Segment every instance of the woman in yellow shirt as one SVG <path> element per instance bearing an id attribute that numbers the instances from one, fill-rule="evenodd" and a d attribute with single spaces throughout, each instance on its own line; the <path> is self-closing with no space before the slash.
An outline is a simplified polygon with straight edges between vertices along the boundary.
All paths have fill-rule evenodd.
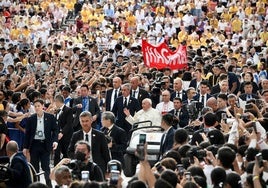
<path id="1" fill-rule="evenodd" d="M 83 7 L 80 13 L 82 18 L 82 20 L 84 23 L 88 23 L 90 17 L 90 13 L 91 13 L 89 9 L 87 8 L 89 7 L 84 6 Z"/>
<path id="2" fill-rule="evenodd" d="M 170 37 L 170 42 L 171 46 L 172 46 L 176 48 L 180 45 L 178 44 L 180 44 L 176 34 L 175 32 L 171 38 Z"/>
<path id="3" fill-rule="evenodd" d="M 238 15 L 235 15 L 234 19 L 231 24 L 232 28 L 232 31 L 235 32 L 240 32 L 242 28 L 242 22 L 239 18 Z"/>
<path id="4" fill-rule="evenodd" d="M 29 28 L 26 26 L 25 25 L 22 29 L 22 31 L 21 31 L 23 36 L 27 38 L 29 37 L 31 32 Z"/>
<path id="5" fill-rule="evenodd" d="M 245 9 L 245 14 L 246 16 L 250 16 L 252 14 L 253 10 L 251 6 L 251 3 L 248 3 Z"/>
<path id="6" fill-rule="evenodd" d="M 184 27 L 182 25 L 181 30 L 178 34 L 178 39 L 181 44 L 183 41 L 187 41 L 188 35 L 188 34 Z"/>
<path id="7" fill-rule="evenodd" d="M 135 32 L 136 28 L 136 18 L 133 14 L 133 13 L 130 12 L 128 16 L 126 18 L 127 23 L 128 21 L 129 33 L 131 34 Z"/>
<path id="8" fill-rule="evenodd" d="M 161 13 L 163 16 L 165 13 L 165 7 L 161 4 L 163 3 L 158 3 L 158 4 L 156 8 L 156 12 L 155 10 L 156 14 Z"/>
<path id="9" fill-rule="evenodd" d="M 232 15 L 236 14 L 238 12 L 238 8 L 233 2 L 231 6 L 229 9 L 229 13 Z"/>
<path id="10" fill-rule="evenodd" d="M 221 18 L 222 20 L 226 20 L 228 22 L 231 20 L 232 16 L 228 11 L 227 9 L 224 9 L 223 13 L 221 14 Z"/>
<path id="11" fill-rule="evenodd" d="M 16 25 L 13 25 L 13 26 L 10 32 L 10 39 L 13 40 L 17 40 L 20 34 L 20 30 L 18 29 Z"/>

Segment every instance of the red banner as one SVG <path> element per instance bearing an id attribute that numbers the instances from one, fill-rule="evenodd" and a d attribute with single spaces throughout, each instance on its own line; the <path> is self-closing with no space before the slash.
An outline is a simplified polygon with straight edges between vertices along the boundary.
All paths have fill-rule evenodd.
<path id="1" fill-rule="evenodd" d="M 147 67 L 161 69 L 165 68 L 169 68 L 173 70 L 183 69 L 183 68 L 187 67 L 187 63 L 186 46 L 184 46 L 180 45 L 176 51 L 171 51 L 167 45 L 167 44 L 163 42 L 156 46 L 149 44 L 146 40 L 142 40 L 142 49 L 143 53 L 144 63 Z"/>

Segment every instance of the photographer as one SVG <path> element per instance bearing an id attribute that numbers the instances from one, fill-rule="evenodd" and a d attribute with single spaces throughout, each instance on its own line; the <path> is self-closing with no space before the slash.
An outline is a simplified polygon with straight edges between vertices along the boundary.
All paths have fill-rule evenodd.
<path id="1" fill-rule="evenodd" d="M 89 180 L 93 181 L 93 180 L 101 182 L 105 180 L 104 179 L 102 171 L 98 165 L 93 162 L 90 162 L 90 148 L 89 144 L 85 141 L 81 140 L 82 141 L 78 141 L 75 145 L 75 149 L 74 160 L 71 161 L 67 166 L 72 169 L 72 173 L 73 179 L 77 179 L 81 180 L 82 179 L 81 174 L 82 171 L 88 171 L 89 173 L 88 181 Z"/>

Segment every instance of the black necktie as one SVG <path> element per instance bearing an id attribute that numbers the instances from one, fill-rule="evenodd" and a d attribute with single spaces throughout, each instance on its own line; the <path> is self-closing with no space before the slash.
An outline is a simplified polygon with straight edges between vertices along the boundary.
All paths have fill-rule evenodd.
<path id="1" fill-rule="evenodd" d="M 178 110 L 175 111 L 175 116 L 178 116 Z"/>
<path id="2" fill-rule="evenodd" d="M 205 106 L 205 102 L 204 97 L 202 94 L 201 101 L 203 105 L 204 106 Z"/>
<path id="3" fill-rule="evenodd" d="M 117 96 L 117 89 L 115 89 L 114 96 L 114 102 L 116 100 Z"/>
<path id="4" fill-rule="evenodd" d="M 136 91 L 134 90 L 133 89 L 132 96 L 133 97 L 135 98 L 135 95 Z"/>
<path id="5" fill-rule="evenodd" d="M 89 135 L 87 134 L 85 134 L 85 141 L 88 142 L 89 142 Z"/>
<path id="6" fill-rule="evenodd" d="M 127 106 L 127 98 L 125 96 L 124 104 L 123 105 L 125 109 Z"/>
<path id="7" fill-rule="evenodd" d="M 106 135 L 110 136 L 110 134 L 112 130 L 113 129 L 107 129 Z"/>

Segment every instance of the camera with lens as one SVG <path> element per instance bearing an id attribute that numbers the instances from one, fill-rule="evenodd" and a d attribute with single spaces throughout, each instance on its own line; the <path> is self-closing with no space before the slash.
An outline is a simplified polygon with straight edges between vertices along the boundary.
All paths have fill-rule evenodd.
<path id="1" fill-rule="evenodd" d="M 162 84 L 162 82 L 155 82 L 154 86 L 157 88 L 161 88 Z"/>
<path id="2" fill-rule="evenodd" d="M 72 160 L 71 161 L 69 164 L 66 165 L 71 169 L 72 179 L 76 180 L 80 180 L 82 179 L 81 174 L 81 170 L 84 165 L 82 161 L 76 159 Z"/>
<path id="3" fill-rule="evenodd" d="M 69 164 L 66 165 L 72 170 L 76 170 L 80 168 L 81 161 L 77 160 L 78 159 L 75 159 L 71 160 Z"/>
<path id="4" fill-rule="evenodd" d="M 203 158 L 207 156 L 206 151 L 202 149 L 195 148 L 191 148 L 186 154 L 186 156 L 190 158 L 190 162 L 193 163 L 194 163 L 194 157 L 198 158 L 198 160 L 203 160 Z"/>
<path id="5" fill-rule="evenodd" d="M 75 180 L 81 180 L 82 176 L 81 178 L 81 174 L 82 168 L 83 170 L 86 166 L 86 164 L 84 162 L 86 155 L 84 153 L 80 152 L 76 152 L 74 158 L 76 159 L 71 160 L 69 164 L 66 165 L 72 170 L 72 178 Z"/>
<path id="6" fill-rule="evenodd" d="M 156 96 L 157 96 L 161 94 L 161 90 L 160 87 L 155 87 L 157 86 L 153 87 L 151 91 L 151 95 Z"/>

